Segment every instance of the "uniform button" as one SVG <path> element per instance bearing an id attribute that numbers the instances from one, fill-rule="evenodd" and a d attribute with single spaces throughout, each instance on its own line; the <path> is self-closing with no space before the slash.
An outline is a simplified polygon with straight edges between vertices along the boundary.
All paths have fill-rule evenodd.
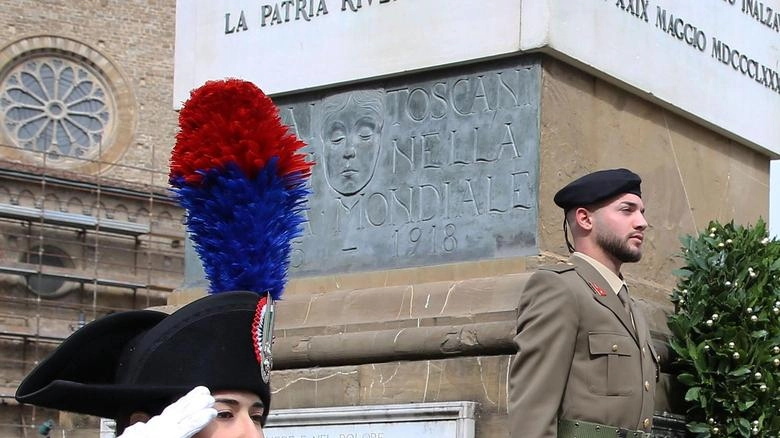
<path id="1" fill-rule="evenodd" d="M 645 381 L 644 384 L 645 390 L 648 391 L 650 390 L 650 383 L 647 381 Z"/>
<path id="2" fill-rule="evenodd" d="M 645 418 L 643 421 L 643 426 L 644 428 L 648 428 L 650 426 L 650 422 L 649 418 Z"/>
<path id="3" fill-rule="evenodd" d="M 646 352 L 646 348 L 644 347 L 642 347 L 642 351 L 643 353 Z"/>
<path id="4" fill-rule="evenodd" d="M 612 351 L 614 352 L 618 351 L 618 346 L 617 344 L 613 344 L 612 347 Z"/>

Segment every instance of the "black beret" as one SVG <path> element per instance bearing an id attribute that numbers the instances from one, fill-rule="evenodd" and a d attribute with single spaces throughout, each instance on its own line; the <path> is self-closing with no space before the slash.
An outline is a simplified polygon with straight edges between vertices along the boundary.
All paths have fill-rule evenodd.
<path id="1" fill-rule="evenodd" d="M 565 211 L 578 207 L 588 206 L 615 196 L 630 193 L 641 197 L 641 178 L 629 169 L 620 168 L 597 171 L 583 176 L 573 181 L 558 191 L 554 197 L 554 202 Z"/>

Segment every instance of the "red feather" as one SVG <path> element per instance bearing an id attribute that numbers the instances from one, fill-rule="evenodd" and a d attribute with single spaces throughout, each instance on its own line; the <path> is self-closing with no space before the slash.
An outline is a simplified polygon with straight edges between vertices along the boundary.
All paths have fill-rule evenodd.
<path id="1" fill-rule="evenodd" d="M 303 177 L 309 177 L 312 164 L 305 161 L 305 154 L 298 152 L 305 144 L 288 131 L 288 127 L 281 123 L 277 108 L 270 98 L 252 83 L 237 79 L 211 81 L 192 91 L 189 99 L 183 106 L 179 115 L 180 130 L 177 135 L 171 158 L 170 175 L 172 179 L 183 177 L 187 184 L 197 184 L 201 178 L 197 170 L 222 169 L 229 162 L 235 162 L 249 178 L 253 178 L 272 158 L 277 157 L 280 174 L 284 175 L 297 172 Z"/>

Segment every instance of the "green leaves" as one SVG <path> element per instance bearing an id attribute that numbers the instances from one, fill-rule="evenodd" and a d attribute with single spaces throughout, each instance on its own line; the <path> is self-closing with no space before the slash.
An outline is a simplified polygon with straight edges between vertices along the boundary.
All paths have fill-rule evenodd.
<path id="1" fill-rule="evenodd" d="M 737 369 L 728 373 L 729 376 L 737 377 L 746 375 L 747 374 L 751 373 L 751 372 L 750 368 L 746 367 L 741 367 Z"/>
<path id="2" fill-rule="evenodd" d="M 758 330 L 753 332 L 752 332 L 750 336 L 753 338 L 757 338 L 758 339 L 767 337 L 769 333 L 767 330 Z"/>
<path id="3" fill-rule="evenodd" d="M 747 410 L 755 404 L 757 400 L 753 398 L 753 400 L 742 401 L 738 402 L 738 406 L 739 410 L 743 412 Z"/>
<path id="4" fill-rule="evenodd" d="M 685 269 L 677 269 L 672 271 L 673 275 L 677 276 L 678 277 L 685 278 L 689 277 L 693 274 L 691 270 Z"/>
<path id="5" fill-rule="evenodd" d="M 737 428 L 742 436 L 750 436 L 750 423 L 747 419 L 743 418 L 738 418 L 737 423 Z"/>
<path id="6" fill-rule="evenodd" d="M 768 238 L 766 224 L 760 220 L 752 227 L 711 222 L 706 230 L 698 236 L 685 236 L 680 239 L 683 266 L 673 272 L 679 280 L 671 297 L 676 309 L 667 321 L 671 332 L 670 346 L 677 356 L 678 381 L 688 388 L 685 397 L 688 407 L 688 430 L 699 438 L 707 438 L 711 436 L 780 437 L 780 242 Z"/>
<path id="7" fill-rule="evenodd" d="M 710 431 L 710 426 L 704 423 L 694 422 L 688 424 L 688 428 L 691 432 L 699 434 L 704 433 L 709 433 Z"/>
<path id="8" fill-rule="evenodd" d="M 695 385 L 698 381 L 692 374 L 688 373 L 683 373 L 679 375 L 678 376 L 678 381 L 688 386 L 690 386 Z"/>

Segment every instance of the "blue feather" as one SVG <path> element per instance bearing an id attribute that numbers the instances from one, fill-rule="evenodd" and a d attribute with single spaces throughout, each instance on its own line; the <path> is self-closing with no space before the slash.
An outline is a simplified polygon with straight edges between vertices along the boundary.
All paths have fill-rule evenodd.
<path id="1" fill-rule="evenodd" d="M 268 292 L 275 299 L 280 299 L 286 283 L 292 240 L 301 234 L 305 198 L 309 193 L 305 178 L 298 174 L 278 175 L 277 160 L 272 160 L 251 180 L 234 164 L 229 164 L 224 168 L 203 171 L 203 179 L 200 184 L 189 186 L 181 179 L 173 182 L 174 192 L 180 203 L 188 212 L 187 227 L 204 267 L 206 276 L 210 283 L 210 293 L 243 290 L 252 291 L 261 294 Z"/>

